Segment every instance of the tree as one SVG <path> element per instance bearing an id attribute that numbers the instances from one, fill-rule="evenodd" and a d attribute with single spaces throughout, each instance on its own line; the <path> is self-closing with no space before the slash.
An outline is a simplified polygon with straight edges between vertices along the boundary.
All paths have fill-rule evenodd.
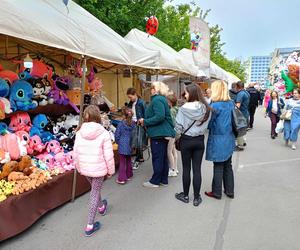
<path id="1" fill-rule="evenodd" d="M 168 4 L 173 0 L 87 0 L 74 0 L 80 5 L 119 34 L 124 37 L 131 29 L 136 28 L 144 31 L 146 22 L 145 18 L 155 14 L 159 21 L 159 28 L 156 37 L 178 51 L 184 48 L 190 48 L 189 16 L 197 16 L 205 20 L 210 12 L 212 10 L 202 10 L 194 1 L 189 4 L 182 4 L 176 5 Z M 223 47 L 225 44 L 221 39 L 222 28 L 218 25 L 210 26 L 211 36 L 211 60 L 227 71 L 231 72 L 243 80 L 245 79 L 245 71 L 241 62 L 237 60 L 229 60 L 223 51 Z"/>

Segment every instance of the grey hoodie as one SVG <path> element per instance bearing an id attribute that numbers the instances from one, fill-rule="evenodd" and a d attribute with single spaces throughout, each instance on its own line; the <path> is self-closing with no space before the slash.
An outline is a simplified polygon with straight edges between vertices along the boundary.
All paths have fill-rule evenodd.
<path id="1" fill-rule="evenodd" d="M 209 120 L 211 119 L 209 119 L 201 125 L 200 125 L 204 117 L 206 112 L 206 108 L 205 105 L 199 102 L 187 102 L 181 107 L 179 109 L 178 113 L 176 117 L 176 121 L 175 130 L 178 135 L 182 134 L 196 119 L 196 123 L 184 134 L 186 135 L 194 137 L 201 135 L 205 135 L 204 134 L 208 126 Z"/>

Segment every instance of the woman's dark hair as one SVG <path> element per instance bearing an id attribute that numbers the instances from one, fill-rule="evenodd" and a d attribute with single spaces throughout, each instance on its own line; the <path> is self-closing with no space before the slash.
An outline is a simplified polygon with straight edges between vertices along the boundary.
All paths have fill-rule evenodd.
<path id="1" fill-rule="evenodd" d="M 186 86 L 185 89 L 188 93 L 189 94 L 189 98 L 188 98 L 187 102 L 195 102 L 197 101 L 205 105 L 206 109 L 206 113 L 200 125 L 201 125 L 206 122 L 209 118 L 210 113 L 211 109 L 211 108 L 208 104 L 202 93 L 202 91 L 200 87 L 197 84 L 193 83 Z"/>
<path id="2" fill-rule="evenodd" d="M 272 94 L 275 93 L 276 93 L 277 100 L 279 97 L 278 92 L 274 91 L 272 91 L 270 95 L 272 100 L 273 100 L 273 98 Z"/>
<path id="3" fill-rule="evenodd" d="M 138 94 L 136 89 L 134 88 L 128 88 L 127 91 L 127 95 L 136 95 L 139 97 L 137 98 L 141 98 L 142 97 Z"/>

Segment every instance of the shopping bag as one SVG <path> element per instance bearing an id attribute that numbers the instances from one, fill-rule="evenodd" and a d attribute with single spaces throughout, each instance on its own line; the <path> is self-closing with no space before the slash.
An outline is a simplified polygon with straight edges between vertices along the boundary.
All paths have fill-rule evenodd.
<path id="1" fill-rule="evenodd" d="M 275 131 L 277 134 L 282 133 L 283 133 L 284 129 L 284 120 L 280 120 L 277 124 Z"/>

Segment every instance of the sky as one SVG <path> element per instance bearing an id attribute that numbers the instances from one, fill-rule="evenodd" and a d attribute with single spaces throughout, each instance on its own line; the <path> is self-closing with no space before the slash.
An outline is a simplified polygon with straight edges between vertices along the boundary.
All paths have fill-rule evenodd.
<path id="1" fill-rule="evenodd" d="M 226 44 L 224 50 L 229 58 L 237 58 L 246 59 L 250 56 L 265 55 L 269 55 L 275 48 L 288 47 L 300 47 L 300 0 L 194 0 L 203 10 L 212 9 L 207 19 L 210 24 L 218 24 L 223 28 L 222 39 Z M 174 0 L 172 4 L 185 3 L 189 3 L 191 0 Z"/>

